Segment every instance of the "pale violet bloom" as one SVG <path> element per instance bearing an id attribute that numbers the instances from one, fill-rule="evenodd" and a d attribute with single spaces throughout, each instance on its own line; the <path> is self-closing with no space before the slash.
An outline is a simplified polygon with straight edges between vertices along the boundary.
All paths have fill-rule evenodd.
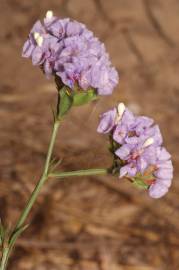
<path id="1" fill-rule="evenodd" d="M 164 147 L 159 147 L 156 152 L 157 152 L 157 156 L 156 167 L 154 174 L 156 180 L 155 181 L 150 187 L 149 190 L 149 195 L 154 198 L 159 198 L 163 196 L 167 193 L 170 186 L 171 186 L 173 175 L 173 166 L 171 160 L 171 156 L 168 152 Z"/>
<path id="2" fill-rule="evenodd" d="M 40 66 L 48 78 L 52 75 L 60 77 L 64 85 L 68 86 L 73 90 L 77 84 L 82 90 L 86 90 L 89 88 L 95 89 L 99 95 L 110 95 L 115 87 L 118 83 L 119 78 L 117 70 L 111 64 L 108 53 L 106 51 L 104 44 L 99 41 L 94 35 L 93 32 L 89 31 L 85 25 L 76 21 L 73 21 L 68 18 L 63 19 L 53 16 L 53 11 L 48 11 L 43 22 L 37 21 L 34 25 L 23 48 L 22 56 L 24 57 L 31 58 L 34 65 Z"/>
<path id="3" fill-rule="evenodd" d="M 115 124 L 115 120 L 117 115 L 117 111 L 115 107 L 114 109 L 110 110 L 107 112 L 101 115 L 100 123 L 99 124 L 97 130 L 100 133 L 108 133 L 114 128 Z"/>
<path id="4" fill-rule="evenodd" d="M 163 146 L 163 139 L 158 125 L 155 125 L 153 119 L 143 116 L 134 116 L 126 107 L 120 117 L 119 117 L 117 108 L 114 108 L 102 114 L 97 131 L 101 133 L 108 133 L 115 143 L 114 157 L 119 159 L 121 165 L 117 168 L 119 171 L 119 178 L 126 177 L 137 183 L 146 188 L 148 188 L 149 194 L 152 198 L 159 198 L 166 194 L 172 182 L 173 174 L 173 166 L 171 160 L 171 156 Z"/>

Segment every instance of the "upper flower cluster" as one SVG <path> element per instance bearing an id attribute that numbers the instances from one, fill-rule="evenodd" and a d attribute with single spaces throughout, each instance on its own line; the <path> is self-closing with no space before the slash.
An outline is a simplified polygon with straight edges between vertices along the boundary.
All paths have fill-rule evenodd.
<path id="1" fill-rule="evenodd" d="M 54 75 L 59 76 L 64 84 L 68 86 L 72 89 L 77 84 L 81 89 L 86 90 L 91 87 L 97 90 L 98 95 L 106 95 L 111 94 L 118 81 L 118 74 L 115 68 L 111 66 L 111 62 L 103 44 L 95 37 L 92 32 L 87 29 L 85 25 L 76 21 L 72 21 L 69 19 L 60 19 L 57 17 L 53 16 L 52 11 L 48 11 L 43 22 L 37 21 L 31 30 L 27 40 L 24 45 L 22 54 L 24 57 L 31 58 L 34 65 L 41 66 L 44 72 L 47 76 Z"/>
<path id="2" fill-rule="evenodd" d="M 136 184 L 149 190 L 149 195 L 154 198 L 159 198 L 166 194 L 171 184 L 173 176 L 173 168 L 170 155 L 162 145 L 163 141 L 158 125 L 155 125 L 153 119 L 143 116 L 134 116 L 132 112 L 125 108 L 124 104 L 120 103 L 117 108 L 108 111 L 101 116 L 100 123 L 97 130 L 101 133 L 110 133 L 112 140 L 114 156 L 114 159 L 119 161 L 118 162 L 120 177 L 126 176 L 132 180 Z"/>

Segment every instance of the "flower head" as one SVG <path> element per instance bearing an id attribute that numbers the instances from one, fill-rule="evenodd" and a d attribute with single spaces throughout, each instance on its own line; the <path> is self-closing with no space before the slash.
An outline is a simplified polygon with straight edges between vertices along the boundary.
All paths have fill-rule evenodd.
<path id="1" fill-rule="evenodd" d="M 64 85 L 66 85 L 72 89 L 77 85 L 78 85 L 80 89 L 85 90 L 92 88 L 96 90 L 99 95 L 110 95 L 118 82 L 118 74 L 115 68 L 111 66 L 108 53 L 106 52 L 104 44 L 97 39 L 92 32 L 88 30 L 84 24 L 68 19 L 61 19 L 54 16 L 52 11 L 47 11 L 46 16 L 43 22 L 37 21 L 34 25 L 24 45 L 22 53 L 23 57 L 31 58 L 33 64 L 41 67 L 48 78 L 50 75 L 59 76 Z"/>
<path id="2" fill-rule="evenodd" d="M 155 178 L 155 182 L 153 182 L 149 188 L 149 195 L 154 198 L 159 198 L 166 194 L 167 193 L 170 186 L 171 186 L 173 175 L 173 166 L 171 160 L 171 156 L 168 152 L 164 147 L 158 147 L 156 153 L 157 158 L 154 171 L 153 172 Z"/>
<path id="3" fill-rule="evenodd" d="M 158 125 L 155 125 L 153 119 L 142 116 L 136 116 L 121 103 L 117 107 L 110 110 L 102 115 L 100 121 L 97 131 L 101 133 L 109 133 L 112 146 L 112 151 L 114 158 L 114 169 L 118 171 L 120 178 L 125 176 L 131 179 L 132 182 L 138 186 L 148 189 L 150 197 L 159 198 L 166 194 L 171 184 L 173 176 L 173 168 L 170 155 L 162 145 L 163 141 L 161 133 Z"/>

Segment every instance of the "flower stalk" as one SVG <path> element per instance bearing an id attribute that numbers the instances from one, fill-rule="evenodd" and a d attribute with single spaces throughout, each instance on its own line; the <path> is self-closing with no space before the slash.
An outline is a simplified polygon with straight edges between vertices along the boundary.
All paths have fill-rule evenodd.
<path id="1" fill-rule="evenodd" d="M 6 268 L 8 258 L 9 248 L 8 247 L 4 247 L 2 253 L 2 258 L 0 268 L 0 270 L 5 270 Z"/>
<path id="2" fill-rule="evenodd" d="M 30 198 L 19 219 L 17 223 L 15 228 L 16 230 L 23 226 L 26 219 L 40 191 L 44 184 L 47 180 L 49 176 L 48 172 L 49 172 L 50 163 L 54 146 L 54 145 L 60 123 L 59 119 L 54 122 L 52 133 L 48 151 L 47 154 L 46 160 L 43 173 L 33 192 L 32 193 Z"/>
<path id="3" fill-rule="evenodd" d="M 8 244 L 3 248 L 2 253 L 2 257 L 0 265 L 0 270 L 5 270 L 7 266 L 8 260 L 11 253 L 13 247 L 19 235 L 23 232 L 24 224 L 36 200 L 43 186 L 49 177 L 49 172 L 52 154 L 55 143 L 55 141 L 58 131 L 60 124 L 60 119 L 54 121 L 54 123 L 51 137 L 45 163 L 44 169 L 41 177 L 31 195 L 15 226 L 13 231 L 9 238 Z"/>
<path id="4" fill-rule="evenodd" d="M 49 174 L 49 177 L 56 178 L 63 178 L 77 176 L 88 176 L 101 175 L 105 175 L 109 173 L 109 170 L 107 169 L 102 168 L 100 169 L 91 169 L 81 170 L 66 172 L 56 172 Z"/>
<path id="5" fill-rule="evenodd" d="M 0 264 L 0 270 L 6 270 L 9 258 L 13 248 L 17 239 L 21 234 L 27 227 L 25 224 L 27 218 L 42 188 L 46 182 L 49 178 L 62 178 L 78 176 L 104 175 L 109 173 L 108 169 L 99 168 L 101 169 L 91 169 L 81 170 L 66 172 L 51 172 L 50 169 L 51 169 L 52 155 L 57 135 L 61 120 L 57 117 L 56 116 L 54 123 L 51 137 L 47 154 L 43 172 L 41 177 L 33 191 L 28 201 L 17 222 L 10 236 L 8 241 L 4 243 L 4 246 L 2 250 L 2 256 Z"/>

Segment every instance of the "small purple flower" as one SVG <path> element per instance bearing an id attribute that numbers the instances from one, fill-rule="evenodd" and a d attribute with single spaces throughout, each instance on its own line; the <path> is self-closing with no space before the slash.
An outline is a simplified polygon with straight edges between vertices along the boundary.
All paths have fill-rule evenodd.
<path id="1" fill-rule="evenodd" d="M 115 141 L 121 145 L 123 144 L 126 138 L 128 131 L 127 127 L 125 127 L 127 126 L 121 123 L 120 125 L 117 125 L 115 130 L 113 134 L 113 137 L 114 141 Z"/>
<path id="2" fill-rule="evenodd" d="M 60 19 L 54 16 L 52 11 L 48 11 L 42 25 L 41 21 L 37 21 L 30 32 L 28 39 L 25 43 L 23 49 L 22 56 L 32 59 L 33 64 L 41 67 L 48 78 L 51 74 L 60 77 L 63 83 L 72 89 L 77 85 L 84 90 L 91 88 L 95 89 L 99 95 L 110 95 L 118 82 L 118 74 L 115 68 L 111 66 L 111 62 L 103 44 L 95 37 L 92 32 L 87 29 L 85 25 L 76 21 L 72 21 L 68 18 L 64 19 Z"/>
<path id="3" fill-rule="evenodd" d="M 82 33 L 85 28 L 86 27 L 82 24 L 75 21 L 70 21 L 70 23 L 69 21 L 67 25 L 66 32 L 67 36 L 71 36 L 78 35 L 82 34 Z"/>
<path id="4" fill-rule="evenodd" d="M 94 88 L 98 89 L 98 93 L 101 95 L 108 95 L 112 93 L 113 89 L 118 82 L 118 76 L 117 71 L 104 63 L 103 62 L 100 66 L 100 61 L 93 66 L 93 67 L 91 71 L 91 84 Z"/>
<path id="5" fill-rule="evenodd" d="M 159 147 L 157 150 L 157 161 L 155 165 L 156 167 L 155 172 L 154 170 L 155 182 L 150 186 L 149 191 L 149 195 L 153 198 L 159 198 L 163 196 L 167 193 L 170 186 L 171 186 L 173 175 L 173 166 L 171 161 L 171 157 L 170 155 L 164 147 Z"/>
<path id="6" fill-rule="evenodd" d="M 121 103 L 115 108 L 103 114 L 100 121 L 97 131 L 101 133 L 109 133 L 115 142 L 114 157 L 119 159 L 120 167 L 115 168 L 119 170 L 119 176 L 120 178 L 125 176 L 131 179 L 133 182 L 141 187 L 148 188 L 150 197 L 159 198 L 166 194 L 171 184 L 173 176 L 173 168 L 170 155 L 164 147 L 162 147 L 163 139 L 158 125 L 155 125 L 153 119 L 142 116 L 135 116 L 123 105 L 122 113 L 120 113 Z"/>
<path id="7" fill-rule="evenodd" d="M 100 124 L 99 125 L 97 129 L 98 132 L 101 133 L 108 133 L 113 129 L 115 125 L 115 121 L 117 112 L 116 113 L 116 108 L 115 108 L 111 110 L 110 110 L 102 115 L 101 116 Z"/>
<path id="8" fill-rule="evenodd" d="M 27 58 L 31 57 L 34 49 L 36 48 L 37 44 L 36 40 L 35 39 L 35 35 L 37 38 L 37 34 L 38 36 L 43 35 L 41 36 L 45 35 L 46 32 L 44 27 L 43 26 L 40 21 L 37 21 L 34 25 L 30 32 L 28 39 L 25 43 L 23 47 L 22 56 Z"/>
<path id="9" fill-rule="evenodd" d="M 123 103 L 118 103 L 120 104 L 116 107 L 118 108 L 114 108 L 111 110 L 107 111 L 107 112 L 102 114 L 100 118 L 100 122 L 98 127 L 97 130 L 100 133 L 109 133 L 118 123 L 122 117 L 126 112 L 124 111 L 126 111 L 125 107 Z"/>
<path id="10" fill-rule="evenodd" d="M 136 141 L 136 136 L 130 136 L 132 135 L 136 135 L 134 132 L 135 122 L 135 118 L 133 114 L 127 109 L 125 109 L 125 110 L 122 117 L 118 122 L 113 134 L 113 138 L 117 143 L 122 144 L 126 141 L 126 142 L 130 143 L 130 141 L 135 139 Z"/>

